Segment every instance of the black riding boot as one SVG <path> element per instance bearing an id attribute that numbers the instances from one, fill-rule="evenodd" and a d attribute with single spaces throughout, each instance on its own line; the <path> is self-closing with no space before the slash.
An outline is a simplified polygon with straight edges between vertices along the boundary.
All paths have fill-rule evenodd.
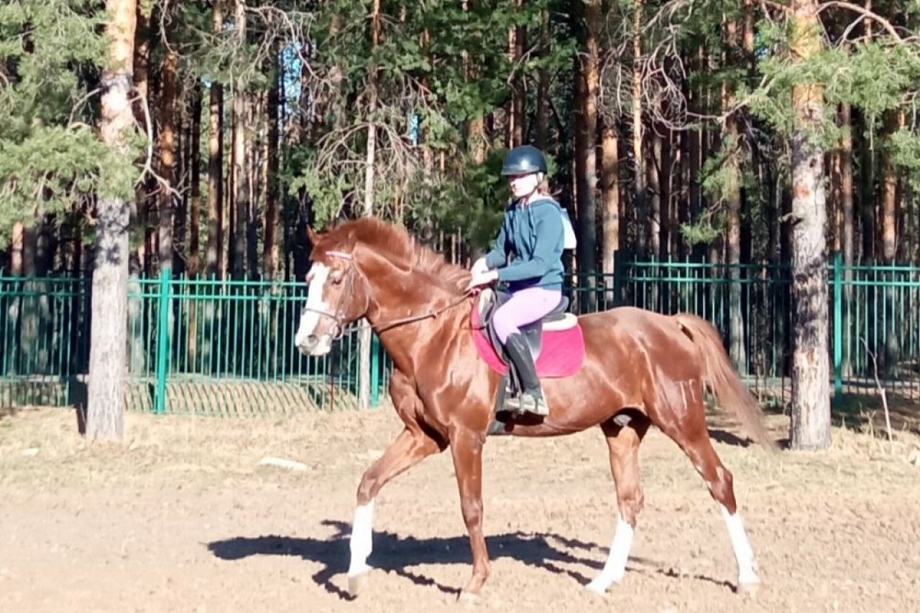
<path id="1" fill-rule="evenodd" d="M 518 333 L 512 333 L 508 338 L 504 346 L 507 353 L 514 365 L 521 382 L 523 390 L 520 398 L 510 398 L 506 400 L 505 405 L 514 410 L 521 412 L 527 412 L 545 417 L 549 412 L 543 395 L 541 385 L 536 373 L 535 365 L 528 346 L 522 335 Z"/>

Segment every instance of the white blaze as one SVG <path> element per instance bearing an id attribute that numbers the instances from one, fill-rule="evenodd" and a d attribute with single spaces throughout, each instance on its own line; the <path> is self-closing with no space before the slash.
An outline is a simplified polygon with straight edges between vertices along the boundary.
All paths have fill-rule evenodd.
<path id="1" fill-rule="evenodd" d="M 329 268 L 320 263 L 314 263 L 311 268 L 306 309 L 301 316 L 298 330 L 295 337 L 295 346 L 303 347 L 307 338 L 314 333 L 322 312 L 329 312 L 329 307 L 323 300 L 323 292 L 329 273 Z"/>

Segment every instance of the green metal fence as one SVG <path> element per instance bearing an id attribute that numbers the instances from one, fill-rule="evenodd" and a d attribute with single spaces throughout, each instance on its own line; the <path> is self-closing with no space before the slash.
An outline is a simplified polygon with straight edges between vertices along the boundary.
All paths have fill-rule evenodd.
<path id="1" fill-rule="evenodd" d="M 186 413 L 226 415 L 351 408 L 358 406 L 359 352 L 357 326 L 351 326 L 329 356 L 314 358 L 301 355 L 292 344 L 306 292 L 305 284 L 169 278 L 165 273 L 154 279 L 133 278 L 129 286 L 126 402 L 129 410 L 159 413 Z M 91 281 L 87 279 L 61 278 L 25 279 L 0 275 L 0 403 L 62 405 L 78 404 L 84 396 L 89 353 Z M 374 338 L 370 376 L 371 404 L 376 404 L 387 373 L 379 345 Z"/>
<path id="2" fill-rule="evenodd" d="M 303 357 L 292 345 L 307 287 L 300 283 L 169 278 L 165 273 L 157 278 L 133 278 L 129 290 L 129 318 L 126 398 L 129 411 L 228 415 L 356 408 L 360 374 L 357 326 L 351 326 L 329 356 L 318 358 Z M 748 264 L 733 267 L 688 261 L 640 261 L 620 256 L 613 275 L 573 276 L 566 281 L 573 312 L 582 313 L 628 304 L 666 313 L 694 312 L 717 325 L 736 364 L 755 389 L 788 390 L 792 347 L 791 272 L 788 266 Z M 920 397 L 920 267 L 871 264 L 845 267 L 836 255 L 828 268 L 830 323 L 829 346 L 836 392 L 875 392 L 874 369 L 870 353 L 877 355 L 879 374 L 885 388 L 912 398 Z M 67 277 L 23 278 L 0 275 L 0 404 L 72 405 L 80 402 L 84 395 L 89 352 L 91 282 Z M 384 391 L 390 363 L 374 338 L 370 384 L 373 405 Z"/>
<path id="3" fill-rule="evenodd" d="M 690 312 L 710 320 L 720 331 L 737 368 L 755 388 L 787 390 L 790 384 L 793 328 L 790 265 L 764 264 L 725 265 L 685 260 L 639 261 L 627 256 L 616 257 L 614 275 L 578 275 L 568 281 L 568 291 L 577 313 L 629 304 L 665 313 Z M 876 370 L 883 388 L 910 398 L 920 397 L 920 266 L 872 264 L 844 266 L 840 254 L 834 254 L 828 266 L 829 344 L 835 394 L 852 393 L 876 393 Z"/>

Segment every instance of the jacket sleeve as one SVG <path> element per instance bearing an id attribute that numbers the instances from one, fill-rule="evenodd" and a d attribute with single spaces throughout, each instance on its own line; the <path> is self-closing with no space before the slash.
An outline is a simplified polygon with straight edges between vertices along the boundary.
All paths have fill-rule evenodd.
<path id="1" fill-rule="evenodd" d="M 528 260 L 515 259 L 509 266 L 498 269 L 498 280 L 503 281 L 516 281 L 541 277 L 549 272 L 556 262 L 560 260 L 563 252 L 564 238 L 564 227 L 557 208 L 553 207 L 546 207 L 534 221 L 534 226 L 537 238 L 533 257 Z"/>
<path id="2" fill-rule="evenodd" d="M 498 235 L 490 250 L 485 256 L 486 263 L 489 269 L 493 269 L 505 264 L 507 257 L 507 241 L 506 222 L 507 216 L 502 221 L 501 227 Z"/>

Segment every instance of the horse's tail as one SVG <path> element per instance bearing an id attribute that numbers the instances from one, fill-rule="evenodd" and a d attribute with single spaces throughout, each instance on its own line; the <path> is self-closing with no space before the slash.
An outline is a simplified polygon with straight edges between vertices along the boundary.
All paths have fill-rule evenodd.
<path id="1" fill-rule="evenodd" d="M 776 448 L 763 423 L 764 416 L 760 406 L 737 374 L 724 347 L 718 330 L 706 320 L 693 314 L 679 313 L 674 316 L 684 332 L 692 341 L 700 353 L 703 369 L 703 376 L 721 406 L 733 411 L 749 434 L 764 447 L 771 450 Z"/>

